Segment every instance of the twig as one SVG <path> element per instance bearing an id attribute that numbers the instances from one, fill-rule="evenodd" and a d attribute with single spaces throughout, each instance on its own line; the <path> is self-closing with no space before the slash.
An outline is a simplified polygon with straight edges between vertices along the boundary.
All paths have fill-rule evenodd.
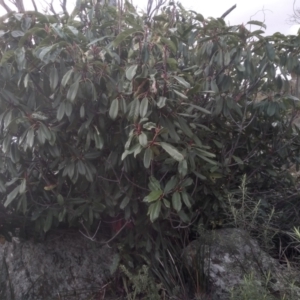
<path id="1" fill-rule="evenodd" d="M 34 9 L 37 13 L 38 10 L 36 5 L 35 0 L 32 0 L 32 3 L 34 7 Z"/>
<path id="2" fill-rule="evenodd" d="M 99 222 L 96 230 L 93 236 L 91 236 L 88 230 L 83 223 L 82 219 L 80 222 L 84 229 L 86 233 L 85 235 L 80 229 L 79 231 L 83 236 L 94 242 L 95 240 L 95 238 L 99 230 L 101 223 L 101 219 Z"/>
<path id="3" fill-rule="evenodd" d="M 4 1 L 5 0 L 0 0 L 0 4 L 7 12 L 8 13 L 12 12 L 13 10 L 9 7 L 8 7 Z"/>

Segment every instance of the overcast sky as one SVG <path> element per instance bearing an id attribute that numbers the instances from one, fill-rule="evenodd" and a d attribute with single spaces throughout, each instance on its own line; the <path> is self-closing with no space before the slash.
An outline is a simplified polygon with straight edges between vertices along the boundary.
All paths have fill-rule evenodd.
<path id="1" fill-rule="evenodd" d="M 287 34 L 297 34 L 298 29 L 300 26 L 289 24 L 288 20 L 289 16 L 293 14 L 293 6 L 294 0 L 251 0 L 247 1 L 243 0 L 185 0 L 181 0 L 181 2 L 185 8 L 194 10 L 200 13 L 205 17 L 220 17 L 224 12 L 235 4 L 237 4 L 237 8 L 230 13 L 226 18 L 226 20 L 230 25 L 245 23 L 251 19 L 254 20 L 264 21 L 267 26 L 266 34 L 272 34 L 278 31 Z M 133 0 L 133 4 L 138 7 L 145 10 L 146 6 L 147 0 Z M 27 9 L 32 9 L 31 1 L 27 0 L 23 0 Z M 37 3 L 41 3 L 44 8 L 47 1 L 48 0 L 36 0 Z M 75 3 L 75 0 L 68 0 L 68 7 L 72 7 Z M 300 0 L 296 0 L 296 7 L 300 7 Z M 4 10 L 0 9 L 0 14 L 4 14 Z M 61 0 L 54 0 L 58 4 Z"/>
<path id="2" fill-rule="evenodd" d="M 264 19 L 267 26 L 266 34 L 272 34 L 278 31 L 287 34 L 297 34 L 299 26 L 296 25 L 292 26 L 288 21 L 289 15 L 293 15 L 293 6 L 294 0 L 251 0 L 247 1 L 243 0 L 226 0 L 228 1 L 220 0 L 182 0 L 181 2 L 185 8 L 188 8 L 196 11 L 200 13 L 205 17 L 219 17 L 226 11 L 235 4 L 237 5 L 236 9 L 231 12 L 226 18 L 226 21 L 230 23 L 231 25 L 245 23 L 250 19 L 254 20 L 263 21 Z M 133 0 L 133 3 L 137 6 L 145 9 L 147 1 L 145 0 Z M 296 7 L 300 7 L 300 0 L 296 0 Z"/>

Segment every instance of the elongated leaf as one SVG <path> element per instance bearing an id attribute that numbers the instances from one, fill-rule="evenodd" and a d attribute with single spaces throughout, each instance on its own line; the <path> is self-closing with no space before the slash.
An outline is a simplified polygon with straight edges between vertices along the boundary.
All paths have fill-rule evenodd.
<path id="1" fill-rule="evenodd" d="M 145 97 L 141 102 L 140 107 L 140 117 L 143 118 L 146 116 L 148 109 L 148 98 Z"/>
<path id="2" fill-rule="evenodd" d="M 207 110 L 206 109 L 196 105 L 188 103 L 181 103 L 184 105 L 189 105 L 189 106 L 194 108 L 206 114 L 211 114 L 211 112 Z"/>
<path id="3" fill-rule="evenodd" d="M 120 205 L 120 209 L 122 209 L 122 210 L 127 206 L 130 201 L 130 199 L 127 195 L 122 201 Z"/>
<path id="4" fill-rule="evenodd" d="M 71 76 L 73 73 L 73 69 L 70 69 L 70 70 L 66 72 L 66 73 L 63 77 L 61 83 L 62 86 L 65 87 L 69 81 L 71 77 Z"/>
<path id="5" fill-rule="evenodd" d="M 164 191 L 165 194 L 169 193 L 171 190 L 175 188 L 178 182 L 176 177 L 174 176 L 172 176 L 170 180 L 169 180 L 165 186 Z"/>
<path id="6" fill-rule="evenodd" d="M 148 144 L 147 136 L 144 132 L 141 132 L 140 136 L 139 134 L 139 142 L 142 147 L 146 147 Z"/>
<path id="7" fill-rule="evenodd" d="M 138 99 L 137 98 L 132 101 L 130 111 L 128 117 L 131 121 L 132 119 L 134 123 L 135 122 L 138 120 L 140 107 L 140 103 Z"/>
<path id="8" fill-rule="evenodd" d="M 58 84 L 59 79 L 58 72 L 56 68 L 52 68 L 50 72 L 49 78 L 51 90 L 54 91 Z"/>
<path id="9" fill-rule="evenodd" d="M 184 160 L 180 161 L 178 165 L 178 170 L 179 174 L 183 177 L 186 176 L 188 167 L 187 166 L 187 162 L 184 158 Z"/>
<path id="10" fill-rule="evenodd" d="M 256 25 L 262 27 L 266 29 L 266 25 L 262 22 L 254 20 L 247 22 L 247 24 L 252 25 Z"/>
<path id="11" fill-rule="evenodd" d="M 26 179 L 24 179 L 26 178 L 22 179 L 21 184 L 19 187 L 19 192 L 20 194 L 24 194 L 26 190 Z"/>
<path id="12" fill-rule="evenodd" d="M 79 174 L 84 175 L 85 175 L 86 171 L 85 165 L 83 161 L 82 160 L 78 160 L 77 163 L 77 167 Z"/>
<path id="13" fill-rule="evenodd" d="M 35 133 L 33 128 L 30 128 L 28 131 L 27 136 L 27 138 L 26 142 L 29 147 L 32 148 L 34 143 L 34 137 Z"/>
<path id="14" fill-rule="evenodd" d="M 150 194 L 145 197 L 144 196 L 143 202 L 151 202 L 155 201 L 159 199 L 163 193 L 163 191 L 161 190 L 157 190 L 150 192 Z"/>
<path id="15" fill-rule="evenodd" d="M 182 207 L 182 203 L 180 193 L 176 191 L 177 192 L 173 193 L 172 198 L 172 205 L 174 209 L 178 212 L 180 211 Z"/>
<path id="16" fill-rule="evenodd" d="M 63 206 L 64 204 L 64 199 L 62 195 L 60 194 L 58 194 L 57 197 L 57 201 L 60 206 Z"/>
<path id="17" fill-rule="evenodd" d="M 161 188 L 159 181 L 154 177 L 152 176 L 150 176 L 149 181 L 149 185 L 148 185 L 151 191 L 153 191 L 160 190 Z"/>
<path id="18" fill-rule="evenodd" d="M 59 121 L 64 117 L 65 111 L 65 102 L 62 102 L 59 107 L 57 111 L 57 116 L 56 116 L 58 121 Z"/>
<path id="19" fill-rule="evenodd" d="M 157 105 L 159 108 L 163 108 L 166 104 L 166 102 L 167 98 L 162 96 L 160 96 L 158 102 L 157 101 Z"/>
<path id="20" fill-rule="evenodd" d="M 150 221 L 153 222 L 158 218 L 161 210 L 161 201 L 156 201 L 156 202 L 151 204 L 149 207 L 148 211 L 148 215 L 150 215 Z"/>
<path id="21" fill-rule="evenodd" d="M 111 104 L 109 112 L 109 115 L 113 121 L 114 120 L 117 118 L 119 110 L 119 103 L 118 99 L 114 99 Z"/>
<path id="22" fill-rule="evenodd" d="M 44 225 L 44 232 L 45 232 L 49 231 L 50 227 L 51 229 L 52 223 L 53 218 L 52 211 L 48 211 L 46 219 Z"/>
<path id="23" fill-rule="evenodd" d="M 72 103 L 75 99 L 78 91 L 79 85 L 79 79 L 75 81 L 70 87 L 67 94 L 67 99 L 71 101 Z"/>
<path id="24" fill-rule="evenodd" d="M 181 195 L 183 201 L 188 208 L 191 208 L 191 205 L 188 194 L 186 192 L 182 192 Z"/>
<path id="25" fill-rule="evenodd" d="M 113 45 L 116 47 L 128 37 L 134 33 L 138 32 L 139 31 L 135 28 L 129 28 L 131 29 L 127 29 L 121 32 L 116 38 L 113 42 Z"/>
<path id="26" fill-rule="evenodd" d="M 139 65 L 133 65 L 129 67 L 126 71 L 126 77 L 130 82 L 133 79 L 136 74 L 136 73 L 138 66 Z"/>
<path id="27" fill-rule="evenodd" d="M 185 158 L 184 157 L 176 148 L 171 145 L 164 142 L 160 142 L 162 143 L 159 143 L 164 150 L 173 158 L 178 161 L 181 161 Z"/>
<path id="28" fill-rule="evenodd" d="M 4 204 L 4 207 L 7 207 L 17 196 L 19 194 L 20 186 L 18 186 L 12 190 L 7 196 L 6 200 Z"/>
<path id="29" fill-rule="evenodd" d="M 181 85 L 188 89 L 190 88 L 190 84 L 183 78 L 178 76 L 173 76 Z"/>
<path id="30" fill-rule="evenodd" d="M 153 158 L 153 152 L 151 148 L 150 147 L 146 149 L 144 155 L 143 161 L 144 165 L 145 168 L 149 168 L 152 160 Z"/>
<path id="31" fill-rule="evenodd" d="M 268 43 L 266 45 L 266 49 L 267 55 L 270 61 L 273 61 L 275 57 L 275 50 L 272 44 Z"/>
<path id="32" fill-rule="evenodd" d="M 166 207 L 169 208 L 171 207 L 170 201 L 164 198 L 163 197 L 163 202 Z"/>

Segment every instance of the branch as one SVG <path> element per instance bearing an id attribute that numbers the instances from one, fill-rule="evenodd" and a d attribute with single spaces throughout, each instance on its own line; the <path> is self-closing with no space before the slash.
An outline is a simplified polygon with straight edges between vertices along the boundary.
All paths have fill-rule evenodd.
<path id="1" fill-rule="evenodd" d="M 32 0 L 32 3 L 34 7 L 34 9 L 37 13 L 38 10 L 36 5 L 35 0 Z"/>
<path id="2" fill-rule="evenodd" d="M 10 0 L 11 3 L 15 6 L 16 6 L 17 9 L 19 13 L 25 12 L 25 10 L 23 0 Z"/>
<path id="3" fill-rule="evenodd" d="M 60 4 L 62 8 L 64 13 L 67 14 L 68 14 L 66 6 L 67 4 L 67 0 L 62 0 L 60 3 Z"/>
<path id="4" fill-rule="evenodd" d="M 5 4 L 4 0 L 0 0 L 0 4 L 7 12 L 8 13 L 12 12 L 13 10 Z"/>
<path id="5" fill-rule="evenodd" d="M 224 13 L 222 14 L 221 18 L 223 18 L 223 19 L 235 9 L 237 5 L 236 4 L 234 5 Z"/>

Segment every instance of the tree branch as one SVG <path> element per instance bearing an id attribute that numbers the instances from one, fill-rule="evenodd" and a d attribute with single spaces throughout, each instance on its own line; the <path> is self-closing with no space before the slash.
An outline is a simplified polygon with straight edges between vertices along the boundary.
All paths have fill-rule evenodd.
<path id="1" fill-rule="evenodd" d="M 5 4 L 4 0 L 0 0 L 0 4 L 7 12 L 8 13 L 12 12 L 13 10 Z"/>

